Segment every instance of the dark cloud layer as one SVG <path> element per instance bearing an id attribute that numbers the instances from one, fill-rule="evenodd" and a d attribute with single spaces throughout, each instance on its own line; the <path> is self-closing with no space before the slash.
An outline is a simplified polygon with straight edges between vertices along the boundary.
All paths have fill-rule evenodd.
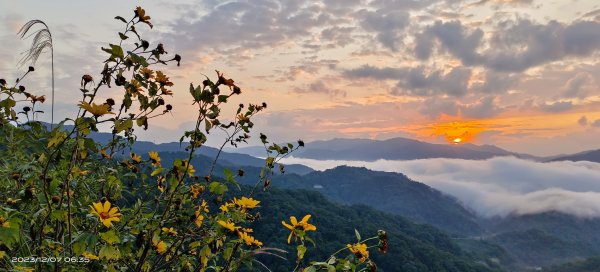
<path id="1" fill-rule="evenodd" d="M 496 71 L 515 72 L 521 72 L 533 67 L 550 62 L 561 60 L 567 57 L 586 57 L 600 50 L 600 23 L 593 21 L 580 21 L 569 24 L 551 21 L 546 24 L 537 23 L 530 20 L 522 19 L 522 20 L 501 22 L 489 40 L 484 40 L 484 32 L 479 28 L 470 28 L 463 25 L 461 21 L 442 22 L 438 21 L 416 36 L 415 53 L 419 59 L 425 60 L 431 57 L 435 48 L 442 52 L 446 52 L 460 60 L 465 66 L 482 66 Z M 478 52 L 487 44 L 489 48 L 482 52 Z"/>

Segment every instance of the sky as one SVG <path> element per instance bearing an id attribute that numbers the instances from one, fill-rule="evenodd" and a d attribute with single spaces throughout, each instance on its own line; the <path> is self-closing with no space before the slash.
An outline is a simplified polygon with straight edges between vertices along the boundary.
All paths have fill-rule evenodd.
<path id="1" fill-rule="evenodd" d="M 99 47 L 118 41 L 117 33 L 123 26 L 112 17 L 119 15 L 128 18 L 138 4 L 145 8 L 155 27 L 142 31 L 153 45 L 162 41 L 169 53 L 178 53 L 184 58 L 180 67 L 169 67 L 167 71 L 175 83 L 173 99 L 174 112 L 152 121 L 149 131 L 139 131 L 140 139 L 162 142 L 176 141 L 183 131 L 193 127 L 194 109 L 187 89 L 190 82 L 200 83 L 205 75 L 213 76 L 215 69 L 234 79 L 244 94 L 232 102 L 267 102 L 268 110 L 256 118 L 255 135 L 262 131 L 278 141 L 315 140 L 337 138 L 362 138 L 381 139 L 405 137 L 436 143 L 471 142 L 477 144 L 492 144 L 512 151 L 540 155 L 553 155 L 600 148 L 600 4 L 587 0 L 552 1 L 530 0 L 327 0 L 318 1 L 300 0 L 193 1 L 189 0 L 123 1 L 4 1 L 0 14 L 0 78 L 15 79 L 26 67 L 17 67 L 22 52 L 27 49 L 32 40 L 20 40 L 15 34 L 23 24 L 32 18 L 46 21 L 53 33 L 56 63 L 57 93 L 55 114 L 59 120 L 73 113 L 79 100 L 79 83 L 83 74 L 99 75 L 103 54 Z M 24 84 L 35 94 L 50 94 L 49 55 L 40 57 L 35 73 Z M 123 92 L 113 88 L 102 91 L 101 96 L 111 97 Z M 48 112 L 49 102 L 42 109 Z M 50 120 L 47 113 L 41 120 Z"/>

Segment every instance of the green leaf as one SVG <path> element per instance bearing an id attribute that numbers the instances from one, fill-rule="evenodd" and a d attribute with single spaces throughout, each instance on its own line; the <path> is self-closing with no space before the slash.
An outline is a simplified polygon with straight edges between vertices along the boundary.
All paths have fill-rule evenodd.
<path id="1" fill-rule="evenodd" d="M 160 167 L 162 168 L 158 168 L 154 170 L 151 174 L 151 176 L 155 176 L 162 173 L 164 170 L 164 168 Z"/>
<path id="2" fill-rule="evenodd" d="M 267 167 L 269 168 L 273 168 L 274 164 L 274 162 L 275 158 L 273 157 L 267 157 L 265 161 Z"/>
<path id="3" fill-rule="evenodd" d="M 116 260 L 120 259 L 121 255 L 118 249 L 119 248 L 113 247 L 115 246 L 104 245 L 100 250 L 98 256 L 103 259 L 112 260 Z"/>
<path id="4" fill-rule="evenodd" d="M 115 19 L 122 21 L 122 22 L 127 23 L 127 22 L 124 18 L 120 16 L 116 16 Z"/>
<path id="5" fill-rule="evenodd" d="M 115 120 L 115 129 L 117 133 L 131 129 L 133 126 L 133 121 L 130 119 L 126 119 L 128 120 Z"/>
<path id="6" fill-rule="evenodd" d="M 47 145 L 48 148 L 51 148 L 57 145 L 67 138 L 67 133 L 65 132 L 57 131 L 52 137 L 49 141 Z"/>
<path id="7" fill-rule="evenodd" d="M 12 249 L 13 244 L 17 243 L 20 240 L 21 220 L 17 218 L 12 218 L 7 220 L 9 227 L 4 227 L 0 226 L 0 241 L 10 249 Z"/>
<path id="8" fill-rule="evenodd" d="M 356 238 L 357 238 L 357 241 L 360 242 L 361 240 L 361 236 L 358 230 L 356 229 L 354 229 Z"/>
<path id="9" fill-rule="evenodd" d="M 145 67 L 149 66 L 149 64 L 145 58 L 138 55 L 134 53 L 130 52 L 129 52 L 131 59 L 134 63 L 137 63 Z"/>
<path id="10" fill-rule="evenodd" d="M 124 58 L 124 54 L 123 50 L 120 45 L 109 44 L 111 48 L 111 53 L 113 57 L 122 58 Z"/>
<path id="11" fill-rule="evenodd" d="M 305 272 L 316 272 L 317 270 L 315 266 L 311 266 L 306 268 L 302 271 Z"/>
<path id="12" fill-rule="evenodd" d="M 60 221 L 67 221 L 67 211 L 63 210 L 53 210 L 51 214 L 51 218 Z"/>
<path id="13" fill-rule="evenodd" d="M 90 233 L 82 233 L 75 238 L 73 244 L 73 250 L 76 255 L 78 255 L 86 251 L 89 246 L 94 245 L 96 244 L 98 240 L 97 236 Z"/>
<path id="14" fill-rule="evenodd" d="M 218 97 L 218 101 L 219 103 L 223 103 L 227 102 L 228 96 L 229 95 L 219 95 Z"/>
<path id="15" fill-rule="evenodd" d="M 218 195 L 222 195 L 226 192 L 228 191 L 228 187 L 225 185 L 219 182 L 213 182 L 209 184 L 209 190 L 210 192 Z"/>
<path id="16" fill-rule="evenodd" d="M 52 179 L 51 183 L 50 181 L 49 189 L 50 193 L 54 194 L 56 189 L 57 188 L 59 184 L 59 180 L 57 179 Z"/>
<path id="17" fill-rule="evenodd" d="M 100 238 L 109 244 L 118 243 L 120 242 L 120 239 L 117 232 L 113 229 L 103 233 L 99 233 Z"/>
<path id="18" fill-rule="evenodd" d="M 124 40 L 129 39 L 127 38 L 129 37 L 124 34 L 120 32 L 118 33 L 120 38 L 122 39 L 120 40 Z"/>
<path id="19" fill-rule="evenodd" d="M 140 127 L 145 126 L 143 127 L 147 127 L 147 118 L 146 116 L 142 116 L 137 119 L 136 120 L 136 124 Z"/>
<path id="20" fill-rule="evenodd" d="M 303 245 L 298 245 L 297 248 L 297 254 L 298 260 L 302 260 L 303 259 L 305 254 L 307 250 L 307 248 Z"/>
<path id="21" fill-rule="evenodd" d="M 231 182 L 235 182 L 233 178 L 233 174 L 232 174 L 231 170 L 230 170 L 226 168 L 223 170 L 226 180 L 226 181 Z"/>

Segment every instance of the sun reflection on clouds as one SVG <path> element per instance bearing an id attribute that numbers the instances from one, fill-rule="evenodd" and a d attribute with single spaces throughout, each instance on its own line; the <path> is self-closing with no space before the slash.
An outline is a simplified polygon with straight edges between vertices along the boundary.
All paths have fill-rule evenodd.
<path id="1" fill-rule="evenodd" d="M 434 123 L 420 124 L 414 124 L 404 127 L 403 130 L 412 134 L 415 138 L 427 141 L 434 141 L 442 139 L 449 144 L 476 143 L 477 144 L 486 143 L 491 136 L 494 143 L 508 143 L 525 139 L 541 138 L 546 139 L 563 136 L 567 133 L 586 130 L 590 127 L 577 124 L 582 115 L 592 120 L 600 120 L 600 112 L 587 112 L 585 113 L 564 113 L 548 115 L 525 116 L 521 116 L 475 120 L 442 120 Z"/>

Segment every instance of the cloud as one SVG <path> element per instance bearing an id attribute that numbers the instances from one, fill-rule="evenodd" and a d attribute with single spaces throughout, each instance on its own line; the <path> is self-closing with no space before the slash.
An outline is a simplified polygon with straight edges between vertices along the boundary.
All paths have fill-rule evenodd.
<path id="1" fill-rule="evenodd" d="M 373 32 L 377 33 L 376 37 L 379 42 L 386 47 L 394 51 L 398 50 L 400 45 L 402 45 L 401 40 L 405 28 L 409 23 L 409 13 L 404 10 L 390 10 L 380 9 L 376 11 L 368 11 L 364 10 L 358 13 L 358 17 L 362 18 L 361 26 L 368 32 Z"/>
<path id="2" fill-rule="evenodd" d="M 436 21 L 434 25 L 430 26 L 421 34 L 417 36 L 415 47 L 416 56 L 420 59 L 425 60 L 431 56 L 435 39 L 439 42 L 442 49 L 461 60 L 464 65 L 475 65 L 482 62 L 481 57 L 477 52 L 483 37 L 484 32 L 480 29 L 469 30 L 459 21 L 444 22 Z"/>
<path id="3" fill-rule="evenodd" d="M 512 72 L 520 72 L 547 63 L 561 60 L 567 57 L 587 57 L 600 50 L 600 22 L 590 21 L 576 21 L 570 24 L 562 23 L 554 20 L 544 24 L 525 19 L 500 21 L 490 32 L 489 38 L 485 38 L 484 32 L 481 28 L 465 26 L 461 21 L 442 22 L 438 20 L 432 25 L 426 27 L 422 32 L 415 35 L 415 44 L 414 51 L 417 58 L 423 60 L 430 59 L 436 47 L 440 52 L 446 52 L 460 60 L 465 66 L 482 66 L 495 71 Z M 483 51 L 479 51 L 480 48 L 488 48 Z"/>
<path id="4" fill-rule="evenodd" d="M 454 159 L 432 159 L 405 161 L 378 160 L 374 162 L 352 161 L 324 161 L 294 158 L 286 159 L 285 163 L 299 163 L 321 170 L 328 169 L 341 165 L 364 167 L 374 170 L 403 173 L 413 180 L 424 183 L 447 194 L 454 196 L 467 208 L 484 217 L 533 214 L 554 211 L 587 218 L 600 216 L 600 179 L 600 164 L 589 162 L 561 162 L 541 163 L 510 157 L 498 157 L 486 160 L 477 161 Z"/>
<path id="5" fill-rule="evenodd" d="M 504 22 L 505 28 L 498 29 L 490 40 L 491 51 L 486 53 L 484 64 L 485 66 L 498 71 L 506 71 L 519 72 L 543 64 L 564 59 L 566 57 L 580 57 L 589 56 L 600 49 L 600 23 L 592 21 L 577 21 L 571 24 L 567 24 L 556 21 L 551 21 L 546 24 L 541 24 L 525 19 L 512 22 Z"/>
<path id="6" fill-rule="evenodd" d="M 588 120 L 586 116 L 581 116 L 578 120 L 578 124 L 582 126 L 587 126 L 588 124 Z"/>
<path id="7" fill-rule="evenodd" d="M 343 90 L 336 88 L 332 87 L 328 84 L 325 83 L 326 79 L 321 80 L 315 81 L 303 87 L 298 87 L 293 90 L 297 93 L 317 93 L 326 94 L 332 97 L 345 97 L 347 93 Z"/>
<path id="8" fill-rule="evenodd" d="M 315 28 L 327 25 L 334 25 L 335 17 L 321 6 L 317 4 L 302 0 L 281 1 L 257 0 L 250 3 L 245 1 L 231 1 L 220 4 L 207 4 L 207 11 L 201 15 L 189 15 L 197 18 L 182 18 L 173 22 L 170 28 L 177 29 L 177 33 L 171 33 L 164 35 L 173 40 L 185 50 L 192 51 L 202 49 L 220 48 L 219 50 L 230 48 L 259 49 L 269 47 L 275 47 L 289 41 L 310 36 Z"/>
<path id="9" fill-rule="evenodd" d="M 495 6 L 510 5 L 529 5 L 533 3 L 533 0 L 482 0 L 478 1 L 469 5 L 475 6 L 479 6 L 487 4 L 491 4 Z"/>
<path id="10" fill-rule="evenodd" d="M 430 98 L 425 100 L 420 109 L 420 113 L 425 115 L 431 118 L 435 118 L 443 114 L 453 116 L 457 115 L 458 111 L 458 103 L 453 99 L 448 99 Z"/>
<path id="11" fill-rule="evenodd" d="M 395 95 L 422 96 L 441 96 L 446 95 L 454 97 L 459 97 L 463 96 L 467 93 L 469 80 L 471 76 L 471 70 L 461 67 L 456 67 L 446 72 L 439 70 L 434 70 L 430 71 L 423 66 L 412 68 L 407 67 L 397 68 L 393 68 L 389 67 L 379 68 L 367 65 L 358 68 L 344 71 L 343 75 L 348 78 L 370 78 L 382 80 L 397 80 L 396 87 L 391 90 L 391 93 Z"/>
<path id="12" fill-rule="evenodd" d="M 588 73 L 581 72 L 577 74 L 566 82 L 562 89 L 562 96 L 568 98 L 585 98 L 590 92 L 590 86 L 593 81 L 593 77 Z"/>
<path id="13" fill-rule="evenodd" d="M 402 95 L 423 96 L 442 95 L 446 94 L 451 96 L 458 97 L 465 95 L 468 88 L 468 84 L 471 74 L 471 70 L 460 67 L 453 68 L 453 69 L 446 73 L 438 70 L 428 73 L 423 67 L 412 69 L 410 69 L 406 77 L 398 82 L 397 88 L 392 91 L 393 94 Z"/>
<path id="14" fill-rule="evenodd" d="M 490 71 L 487 71 L 482 81 L 473 85 L 472 89 L 476 92 L 488 94 L 501 94 L 506 93 L 509 89 L 514 87 L 518 85 L 520 81 L 520 77 L 513 73 L 506 73 Z"/>
<path id="15" fill-rule="evenodd" d="M 496 115 L 501 112 L 501 108 L 497 104 L 496 97 L 492 96 L 488 96 L 480 99 L 480 100 L 474 103 L 470 104 L 463 105 L 461 108 L 461 112 L 465 117 L 482 119 L 480 118 L 488 118 Z"/>
<path id="16" fill-rule="evenodd" d="M 595 120 L 594 122 L 590 123 L 591 126 L 596 127 L 600 127 L 600 119 Z"/>
<path id="17" fill-rule="evenodd" d="M 539 106 L 542 111 L 549 112 L 561 112 L 566 111 L 572 108 L 574 104 L 570 101 L 556 101 L 558 102 L 550 103 L 551 104 L 546 103 L 539 105 Z"/>

